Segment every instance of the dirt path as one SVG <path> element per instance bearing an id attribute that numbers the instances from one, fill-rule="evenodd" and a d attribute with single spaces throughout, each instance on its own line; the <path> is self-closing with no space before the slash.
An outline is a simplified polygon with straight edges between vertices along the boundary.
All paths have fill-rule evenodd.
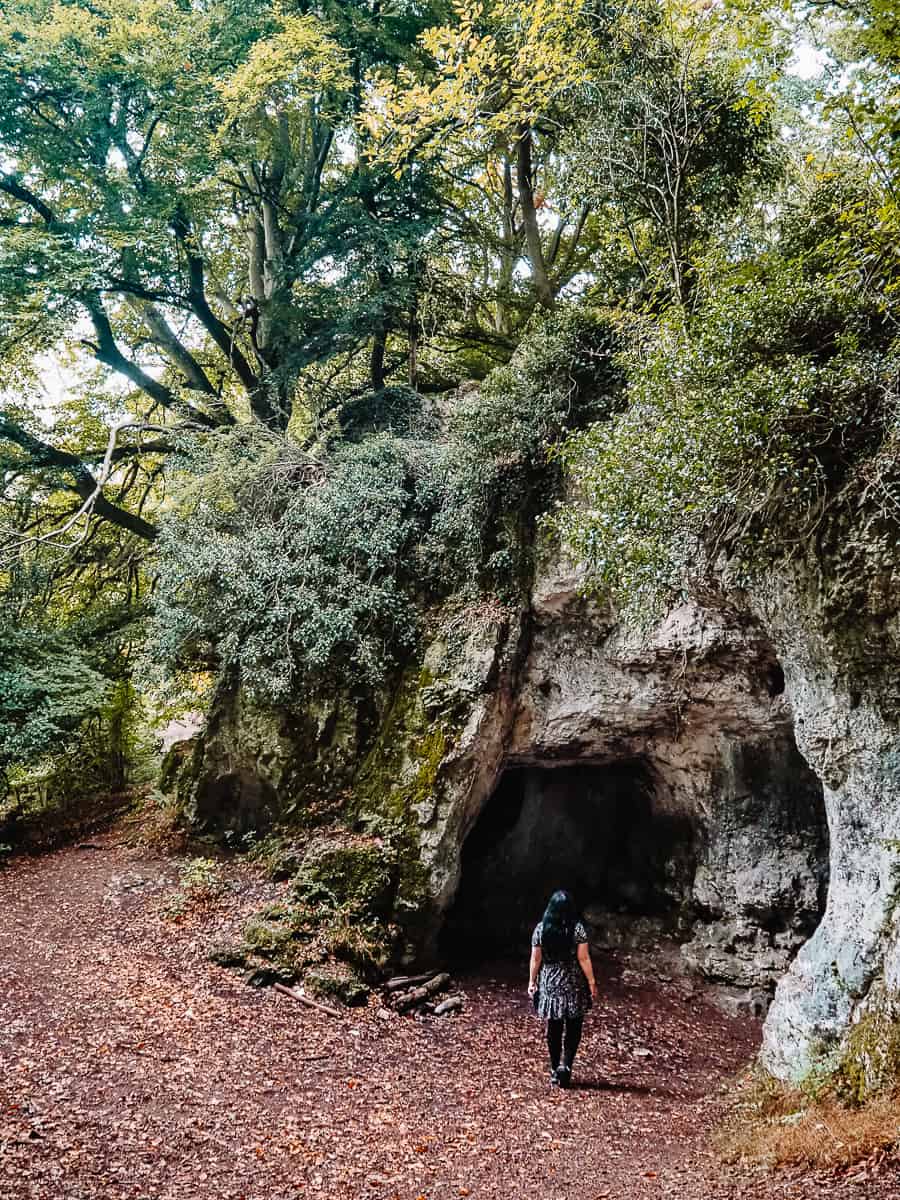
<path id="1" fill-rule="evenodd" d="M 440 1200 L 469 1196 L 481 1200 L 626 1200 L 667 1196 L 695 1200 L 829 1196 L 899 1196 L 886 1185 L 865 1191 L 807 1178 L 736 1178 L 705 1154 L 703 1140 L 720 1107 L 719 1089 L 753 1053 L 759 1027 L 730 1019 L 676 990 L 622 987 L 614 963 L 598 963 L 604 1001 L 586 1029 L 575 1090 L 549 1091 L 539 1033 L 518 977 L 466 978 L 467 1009 L 462 1018 L 400 1018 L 372 1006 L 335 1022 L 270 991 L 256 992 L 204 959 L 204 948 L 276 889 L 242 871 L 222 908 L 174 925 L 163 909 L 177 882 L 173 864 L 126 848 L 114 833 L 97 839 L 99 849 L 68 849 L 41 859 L 18 861 L 0 875 L 0 1195 L 6 1200 L 290 1200 L 307 1197 Z"/>

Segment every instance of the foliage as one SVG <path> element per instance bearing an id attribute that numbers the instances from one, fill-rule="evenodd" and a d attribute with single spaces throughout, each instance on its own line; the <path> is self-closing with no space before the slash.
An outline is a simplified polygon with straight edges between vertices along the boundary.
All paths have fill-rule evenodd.
<path id="1" fill-rule="evenodd" d="M 305 433 L 369 379 L 378 390 L 392 372 L 412 378 L 418 370 L 407 362 L 424 244 L 442 205 L 425 173 L 412 167 L 400 179 L 366 161 L 356 121 L 369 71 L 423 65 L 416 38 L 432 13 L 427 5 L 400 4 L 375 14 L 365 0 L 321 4 L 313 14 L 239 0 L 212 0 L 192 9 L 174 0 L 101 0 L 97 3 L 13 0 L 0 16 L 0 386 L 11 391 L 0 412 L 0 450 L 4 471 L 3 555 L 92 550 L 99 574 L 109 563 L 133 582 L 141 544 L 155 539 L 154 513 L 165 487 L 164 463 L 177 442 L 176 429 L 226 429 L 250 417 L 283 430 L 293 421 Z M 68 395 L 43 413 L 38 395 L 46 353 L 62 362 Z M 117 527 L 118 541 L 95 533 L 99 521 Z"/>
<path id="2" fill-rule="evenodd" d="M 398 169 L 412 156 L 451 164 L 455 179 L 465 178 L 467 199 L 495 226 L 496 290 L 491 298 L 498 331 L 510 329 L 510 306 L 520 305 L 512 262 L 520 256 L 527 265 L 533 302 L 549 309 L 565 288 L 596 273 L 612 232 L 623 240 L 621 249 L 650 291 L 662 283 L 659 266 L 682 305 L 690 300 L 692 257 L 756 185 L 775 176 L 771 118 L 783 49 L 777 23 L 757 5 L 699 5 L 681 0 L 631 0 L 595 7 L 546 0 L 526 5 L 517 0 L 465 0 L 457 6 L 456 20 L 422 35 L 437 67 L 435 75 L 416 78 L 404 71 L 375 88 L 364 116 L 384 158 Z"/>
<path id="3" fill-rule="evenodd" d="M 248 689 L 282 702 L 297 694 L 301 681 L 333 681 L 341 669 L 363 684 L 377 684 L 414 636 L 415 614 L 399 578 L 415 518 L 414 499 L 406 489 L 407 466 L 394 439 L 381 437 L 340 449 L 325 466 L 305 463 L 284 440 L 266 435 L 257 457 L 232 472 L 229 459 L 223 476 L 213 475 L 185 519 L 165 523 L 160 545 L 166 568 L 161 576 L 153 627 L 160 651 L 174 662 L 206 657 L 227 673 L 236 672 Z"/>
<path id="4" fill-rule="evenodd" d="M 183 863 L 179 870 L 179 888 L 168 900 L 165 907 L 165 914 L 172 919 L 179 919 L 192 909 L 208 905 L 221 897 L 227 888 L 227 884 L 217 863 L 209 858 L 195 857 Z"/>
<path id="5" fill-rule="evenodd" d="M 126 552 L 126 563 L 106 560 L 115 555 L 116 538 L 104 538 L 104 526 L 97 525 L 90 538 L 63 567 L 44 549 L 29 557 L 15 557 L 0 574 L 0 773 L 8 768 L 25 769 L 35 763 L 46 769 L 50 760 L 66 758 L 74 766 L 75 744 L 82 736 L 93 745 L 106 737 L 108 764 L 97 776 L 97 781 L 124 779 L 124 762 L 135 763 L 134 723 L 142 721 L 142 711 L 127 683 L 132 646 L 142 635 L 142 602 L 132 570 L 141 573 Z M 78 772 L 87 778 L 92 772 L 86 767 Z M 111 782 L 113 791 L 123 785 Z"/>
<path id="6" fill-rule="evenodd" d="M 436 141 L 451 127 L 480 127 L 488 137 L 514 140 L 518 130 L 548 114 L 565 94 L 584 82 L 597 50 L 579 7 L 556 0 L 538 0 L 525 6 L 518 0 L 473 1 L 457 5 L 454 22 L 427 30 L 421 41 L 438 66 L 435 80 L 419 80 L 408 70 L 401 70 L 395 83 L 384 80 L 364 115 L 374 134 L 387 137 L 392 158 L 397 162 L 408 156 L 425 137 Z"/>
<path id="7" fill-rule="evenodd" d="M 643 290 L 651 296 L 657 288 L 687 306 L 693 298 L 698 258 L 736 210 L 763 185 L 773 186 L 778 174 L 778 152 L 774 146 L 772 122 L 782 49 L 772 22 L 752 11 L 711 4 L 698 13 L 696 6 L 674 1 L 661 4 L 633 3 L 601 10 L 594 18 L 595 34 L 605 46 L 604 69 L 591 75 L 580 91 L 579 106 L 565 143 L 563 176 L 570 191 L 601 209 L 606 227 L 618 232 L 641 277 Z"/>
<path id="8" fill-rule="evenodd" d="M 618 373 L 609 366 L 613 334 L 601 319 L 562 314 L 537 324 L 510 367 L 498 370 L 479 392 L 458 399 L 444 439 L 424 411 L 411 417 L 405 392 L 398 397 L 403 435 L 381 431 L 350 441 L 338 437 L 318 458 L 302 452 L 288 438 L 246 426 L 229 435 L 203 439 L 187 453 L 178 513 L 163 522 L 160 539 L 161 567 L 153 621 L 153 659 L 178 669 L 204 662 L 238 678 L 250 691 L 282 704 L 311 689 L 376 688 L 401 664 L 416 642 L 422 607 L 454 589 L 518 587 L 526 567 L 531 521 L 550 496 L 555 474 L 547 451 L 567 430 L 611 404 Z M 382 395 L 377 412 L 391 425 L 391 406 Z"/>
<path id="9" fill-rule="evenodd" d="M 514 593 L 528 577 L 530 525 L 560 480 L 547 451 L 566 429 L 609 411 L 618 385 L 608 367 L 612 335 L 590 311 L 573 318 L 571 297 L 586 289 L 628 199 L 621 178 L 614 198 L 584 149 L 587 128 L 634 150 L 635 112 L 622 97 L 668 102 L 681 86 L 692 116 L 676 258 L 697 256 L 760 173 L 769 134 L 767 76 L 777 66 L 771 29 L 750 4 L 725 14 L 669 0 L 594 11 L 549 0 L 376 5 L 328 0 L 315 8 L 216 0 L 189 9 L 173 0 L 13 0 L 0 16 L 0 383 L 11 390 L 0 419 L 4 492 L 0 504 L 12 574 L 42 573 L 62 623 L 111 595 L 136 609 L 158 579 L 153 654 L 171 667 L 221 669 L 277 701 L 338 679 L 371 689 L 401 665 L 417 638 L 421 608 L 451 589 Z M 44 413 L 24 397 L 42 378 L 36 354 L 50 348 L 66 362 L 68 394 Z M 482 389 L 435 404 L 428 398 L 471 377 L 489 377 Z"/>
<path id="10" fill-rule="evenodd" d="M 448 553 L 457 555 L 459 577 L 478 572 L 486 589 L 510 597 L 528 580 L 531 558 L 531 533 L 535 517 L 546 508 L 560 487 L 559 471 L 551 452 L 567 433 L 610 411 L 619 397 L 623 376 L 613 360 L 618 335 L 606 314 L 562 309 L 547 318 L 535 318 L 509 365 L 496 368 L 479 388 L 463 395 L 452 419 L 453 451 L 449 481 L 456 494 L 454 502 L 445 498 L 438 507 L 422 557 L 440 559 Z"/>
<path id="11" fill-rule="evenodd" d="M 200 857 L 196 857 L 185 863 L 179 871 L 180 882 L 183 889 L 190 894 L 199 898 L 207 898 L 219 894 L 222 890 L 224 885 L 219 866 L 211 859 Z"/>
<path id="12" fill-rule="evenodd" d="M 120 812 L 146 780 L 146 773 L 155 766 L 145 735 L 141 705 L 128 679 L 111 680 L 98 676 L 102 691 L 94 709 L 85 714 L 83 707 L 90 697 L 81 691 L 71 726 L 61 738 L 42 740 L 36 745 L 18 742 L 3 777 L 8 790 L 0 803 L 0 831 L 18 847 L 47 848 L 84 834 Z"/>
<path id="13" fill-rule="evenodd" d="M 720 282 L 687 328 L 676 313 L 654 327 L 640 326 L 627 358 L 630 406 L 611 422 L 595 426 L 570 442 L 565 453 L 584 507 L 560 509 L 553 523 L 586 563 L 596 584 L 640 605 L 681 586 L 688 574 L 715 562 L 720 552 L 734 553 L 749 567 L 805 546 L 833 500 L 849 487 L 894 519 L 900 516 L 900 498 L 893 454 L 883 452 L 888 442 L 896 446 L 898 419 L 893 329 L 877 296 L 849 292 L 842 281 L 797 261 L 773 261 Z"/>
<path id="14" fill-rule="evenodd" d="M 26 762 L 63 750 L 87 719 L 98 714 L 108 693 L 108 683 L 80 647 L 62 633 L 50 630 L 16 628 L 7 616 L 3 621 L 3 631 L 0 641 L 0 770 L 5 772 L 12 764 Z"/>

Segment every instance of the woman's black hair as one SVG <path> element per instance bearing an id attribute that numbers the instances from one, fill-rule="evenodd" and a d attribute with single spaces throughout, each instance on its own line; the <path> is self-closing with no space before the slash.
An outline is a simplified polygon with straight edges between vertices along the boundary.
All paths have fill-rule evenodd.
<path id="1" fill-rule="evenodd" d="M 550 958 L 564 958 L 571 952 L 574 939 L 575 926 L 578 920 L 578 914 L 573 897 L 568 891 L 558 890 L 550 898 L 542 919 L 541 942 L 542 952 Z"/>

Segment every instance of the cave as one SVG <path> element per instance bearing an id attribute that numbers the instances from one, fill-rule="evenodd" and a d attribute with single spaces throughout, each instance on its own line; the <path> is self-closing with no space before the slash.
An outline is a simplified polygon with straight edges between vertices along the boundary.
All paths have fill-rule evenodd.
<path id="1" fill-rule="evenodd" d="M 206 832 L 227 832 L 237 835 L 256 834 L 269 828 L 277 816 L 279 809 L 277 793 L 270 783 L 254 771 L 237 769 L 202 781 L 197 791 L 195 819 L 197 827 Z"/>
<path id="2" fill-rule="evenodd" d="M 451 958 L 466 959 L 520 952 L 551 893 L 558 888 L 570 890 L 584 914 L 603 926 L 629 918 L 641 918 L 673 933 L 682 925 L 696 865 L 697 829 L 691 814 L 675 805 L 648 762 L 637 759 L 610 764 L 549 767 L 513 767 L 505 770 L 462 848 L 460 886 L 444 927 L 444 947 Z"/>
<path id="3" fill-rule="evenodd" d="M 522 956 L 550 894 L 560 886 L 574 893 L 595 949 L 657 951 L 664 942 L 687 968 L 717 984 L 771 992 L 798 949 L 817 927 L 825 908 L 828 877 L 828 834 L 822 786 L 798 751 L 790 731 L 751 738 L 719 737 L 700 757 L 638 756 L 608 762 L 507 764 L 462 843 L 458 887 L 445 916 L 441 939 L 444 959 L 460 964 Z"/>

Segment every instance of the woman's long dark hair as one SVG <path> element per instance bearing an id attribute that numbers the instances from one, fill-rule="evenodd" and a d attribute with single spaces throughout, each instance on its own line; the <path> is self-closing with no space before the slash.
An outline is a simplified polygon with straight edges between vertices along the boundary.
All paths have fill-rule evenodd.
<path id="1" fill-rule="evenodd" d="M 541 943 L 542 951 L 551 958 L 563 958 L 571 952 L 578 915 L 574 900 L 569 892 L 559 889 L 551 896 L 544 913 L 542 920 Z"/>

